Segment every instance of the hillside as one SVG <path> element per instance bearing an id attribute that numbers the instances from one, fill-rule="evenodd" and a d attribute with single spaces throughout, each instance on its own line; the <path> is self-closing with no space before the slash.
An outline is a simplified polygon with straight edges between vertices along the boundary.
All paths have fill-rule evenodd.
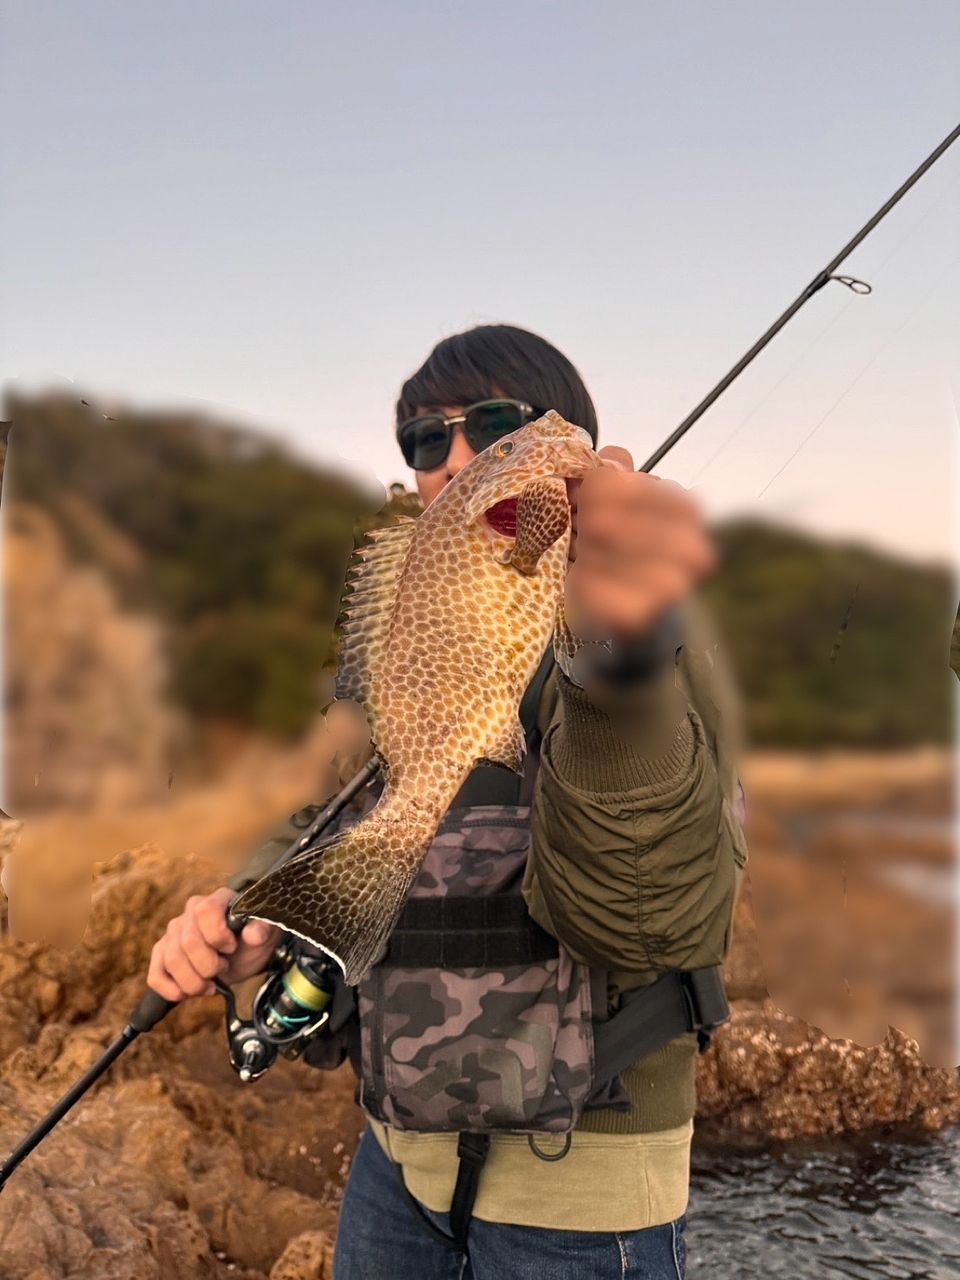
<path id="1" fill-rule="evenodd" d="M 167 694 L 188 717 L 293 736 L 303 731 L 326 699 L 336 651 L 335 614 L 348 554 L 365 529 L 419 509 L 416 497 L 397 483 L 381 511 L 351 484 L 251 431 L 193 416 L 117 409 L 111 417 L 84 401 L 50 395 L 8 402 L 5 416 L 15 423 L 4 496 L 42 508 L 60 530 L 68 556 L 103 572 L 121 607 L 156 618 L 166 639 Z M 957 591 L 946 569 L 899 561 L 867 547 L 825 542 L 785 527 L 738 519 L 717 527 L 722 569 L 703 593 L 715 613 L 742 687 L 749 740 L 755 745 L 809 749 L 822 745 L 892 748 L 951 740 L 951 706 L 947 681 L 951 621 L 957 614 Z M 953 663 L 957 668 L 960 629 L 954 628 Z"/>
<path id="2" fill-rule="evenodd" d="M 952 707 L 948 675 L 951 662 L 957 669 L 960 632 L 956 585 L 946 567 L 926 566 L 894 558 L 867 546 L 819 540 L 797 530 L 751 520 L 735 520 L 715 529 L 722 568 L 702 593 L 714 611 L 738 677 L 752 745 L 803 749 L 830 746 L 901 748 L 926 742 L 947 743 L 952 739 Z"/>
<path id="3" fill-rule="evenodd" d="M 4 483 L 4 501 L 41 508 L 59 529 L 69 560 L 102 571 L 122 608 L 154 616 L 164 629 L 169 671 L 167 695 L 192 717 L 219 719 L 287 736 L 303 732 L 325 699 L 322 674 L 334 665 L 336 605 L 358 518 L 374 519 L 372 499 L 343 478 L 294 457 L 281 446 L 251 432 L 186 415 L 119 411 L 109 419 L 84 401 L 48 396 L 8 403 L 6 416 L 14 422 Z"/>

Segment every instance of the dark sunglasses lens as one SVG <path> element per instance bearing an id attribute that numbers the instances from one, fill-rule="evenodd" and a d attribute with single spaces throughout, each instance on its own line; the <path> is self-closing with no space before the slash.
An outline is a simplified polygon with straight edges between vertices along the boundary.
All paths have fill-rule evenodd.
<path id="1" fill-rule="evenodd" d="M 524 413 L 517 405 L 506 403 L 479 406 L 471 409 L 467 415 L 464 430 L 471 447 L 477 452 L 481 452 L 504 436 L 520 428 L 524 422 Z"/>
<path id="2" fill-rule="evenodd" d="M 451 438 L 451 429 L 440 416 L 418 419 L 407 423 L 400 429 L 399 442 L 405 461 L 412 469 L 425 471 L 435 469 L 443 464 L 449 453 Z"/>

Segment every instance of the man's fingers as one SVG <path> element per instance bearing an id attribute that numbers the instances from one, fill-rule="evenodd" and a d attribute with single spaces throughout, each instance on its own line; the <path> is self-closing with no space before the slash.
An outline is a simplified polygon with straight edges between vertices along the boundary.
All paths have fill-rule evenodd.
<path id="1" fill-rule="evenodd" d="M 209 979 L 195 970 L 184 952 L 181 951 L 167 956 L 165 962 L 167 972 L 185 995 L 194 996 L 212 993 L 215 989 Z"/>
<path id="2" fill-rule="evenodd" d="M 206 896 L 194 895 L 188 899 L 183 914 L 169 921 L 164 935 L 153 948 L 148 971 L 148 985 L 166 999 L 176 1002 L 190 996 L 213 994 L 216 990 L 213 980 L 231 972 L 231 963 L 228 957 L 237 953 L 242 941 L 229 927 L 226 919 L 229 905 L 237 895 L 233 889 L 224 887 Z M 250 921 L 243 931 L 242 942 L 249 947 L 262 947 L 281 931 L 263 921 Z"/>
<path id="3" fill-rule="evenodd" d="M 656 491 L 662 486 L 648 476 L 626 470 L 616 463 L 590 472 L 582 479 L 577 496 L 577 508 L 578 514 L 593 506 L 627 508 L 643 505 L 658 507 L 662 504 Z"/>
<path id="4" fill-rule="evenodd" d="M 576 496 L 576 505 L 578 513 L 595 504 L 606 507 L 639 508 L 658 512 L 669 518 L 702 519 L 702 508 L 698 498 L 676 481 L 661 479 L 644 473 L 627 471 L 618 464 L 588 472 L 580 483 Z M 616 452 L 630 458 L 624 449 Z"/>
<path id="5" fill-rule="evenodd" d="M 622 575 L 613 574 L 599 562 L 595 565 L 588 565 L 577 593 L 578 610 L 588 619 L 603 619 L 603 630 L 627 634 L 646 629 L 665 609 L 675 606 L 683 599 L 689 586 L 687 575 L 681 570 L 666 564 L 653 565 L 628 583 Z"/>
<path id="6" fill-rule="evenodd" d="M 694 586 L 716 566 L 716 554 L 698 499 L 677 482 L 634 471 L 632 455 L 620 446 L 608 446 L 598 452 L 604 465 L 585 474 L 572 497 L 572 530 L 567 581 L 568 615 L 594 630 L 630 635 L 644 631 L 663 611 L 680 603 Z"/>
<path id="7" fill-rule="evenodd" d="M 711 563 L 711 541 L 705 530 L 697 523 L 666 518 L 656 512 L 641 508 L 619 508 L 614 505 L 592 503 L 579 515 L 573 559 L 590 549 L 606 549 L 616 563 L 662 558 L 688 565 L 693 573 L 705 572 Z"/>
<path id="8" fill-rule="evenodd" d="M 160 951 L 159 942 L 152 952 L 147 977 L 147 985 L 165 999 L 176 1003 L 182 1000 L 186 994 L 166 970 Z"/>
<path id="9" fill-rule="evenodd" d="M 179 917 L 170 922 L 165 936 L 159 948 L 159 959 L 166 972 L 178 986 L 182 993 L 188 995 L 198 995 L 207 993 L 210 989 L 209 977 L 197 971 L 184 949 L 183 942 L 183 917 Z"/>
<path id="10" fill-rule="evenodd" d="M 603 548 L 584 548 L 570 574 L 576 574 L 577 596 L 584 604 L 598 592 L 605 597 L 609 593 L 616 593 L 627 597 L 638 594 L 659 600 L 665 605 L 679 602 L 690 587 L 690 569 L 678 561 L 660 558 L 638 559 L 615 559 Z"/>
<path id="11" fill-rule="evenodd" d="M 221 891 L 196 901 L 193 910 L 187 913 L 193 916 L 202 938 L 214 949 L 224 954 L 232 954 L 237 946 L 236 936 L 229 927 L 226 920 L 228 905 L 235 895 L 229 890 Z"/>
<path id="12" fill-rule="evenodd" d="M 676 481 L 645 475 L 644 479 L 643 496 L 644 504 L 661 511 L 666 515 L 675 518 L 700 519 L 702 515 L 701 507 L 698 499 L 687 489 Z M 638 477 L 637 485 L 639 489 L 640 482 Z"/>
<path id="13" fill-rule="evenodd" d="M 209 980 L 223 973 L 228 963 L 227 959 L 206 941 L 195 922 L 186 919 L 181 932 L 181 946 L 196 972 Z"/>

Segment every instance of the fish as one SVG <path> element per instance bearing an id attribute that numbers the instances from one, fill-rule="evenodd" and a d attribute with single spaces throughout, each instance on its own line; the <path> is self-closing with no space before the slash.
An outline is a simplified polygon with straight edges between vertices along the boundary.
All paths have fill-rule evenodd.
<path id="1" fill-rule="evenodd" d="M 360 982 L 382 953 L 441 820 L 469 772 L 479 763 L 495 763 L 521 773 L 526 744 L 518 713 L 521 699 L 551 640 L 563 592 L 572 526 L 567 483 L 602 465 L 588 433 L 551 410 L 475 455 L 418 518 L 402 517 L 392 526 L 371 532 L 353 555 L 341 603 L 342 645 L 335 685 L 336 698 L 358 701 L 367 716 L 373 749 L 379 758 L 385 786 L 376 807 L 357 824 L 316 849 L 307 849 L 245 890 L 231 905 L 231 915 L 268 921 L 319 948 L 339 965 L 349 986 Z"/>

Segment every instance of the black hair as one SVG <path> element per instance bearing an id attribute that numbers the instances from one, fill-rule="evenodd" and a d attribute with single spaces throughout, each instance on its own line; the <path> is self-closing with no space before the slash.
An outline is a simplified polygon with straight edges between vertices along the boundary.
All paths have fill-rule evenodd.
<path id="1" fill-rule="evenodd" d="M 596 409 L 583 381 L 573 364 L 549 342 L 533 333 L 510 325 L 483 325 L 443 339 L 433 349 L 422 366 L 403 384 L 396 406 L 397 426 L 423 409 L 465 405 L 500 396 L 522 400 L 542 410 L 554 409 L 566 420 L 587 430 L 596 446 L 598 431 Z"/>

